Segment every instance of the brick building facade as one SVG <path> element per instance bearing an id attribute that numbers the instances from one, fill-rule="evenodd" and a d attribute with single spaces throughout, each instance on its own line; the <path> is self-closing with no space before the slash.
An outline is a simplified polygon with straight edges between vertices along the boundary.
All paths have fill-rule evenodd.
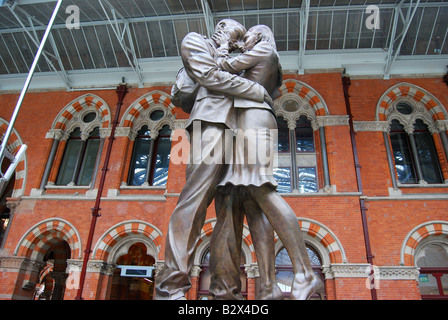
<path id="1" fill-rule="evenodd" d="M 415 77 L 390 79 L 366 78 L 347 78 L 339 70 L 301 75 L 285 72 L 281 94 L 275 103 L 279 126 L 278 179 L 280 192 L 293 209 L 300 223 L 314 268 L 325 280 L 327 300 L 364 299 L 419 299 L 447 295 L 448 239 L 448 161 L 448 89 L 441 77 Z M 34 91 L 28 93 L 8 144 L 8 150 L 13 153 L 23 143 L 28 149 L 2 199 L 2 255 L 0 259 L 0 298 L 5 299 L 75 299 L 92 219 L 92 209 L 97 198 L 118 101 L 116 90 L 92 90 L 85 91 Z M 100 202 L 100 215 L 97 220 L 86 270 L 82 298 L 92 300 L 127 299 L 151 299 L 158 268 L 163 264 L 165 239 L 169 219 L 185 182 L 185 164 L 168 161 L 185 141 L 182 134 L 188 115 L 171 104 L 171 85 L 139 88 L 129 87 L 119 114 Z M 189 299 L 196 300 L 207 296 L 207 249 L 216 219 L 213 204 L 209 209 L 195 256 Z M 244 232 L 242 267 L 243 289 L 247 299 L 253 299 L 259 286 L 256 259 L 247 223 Z M 276 239 L 278 281 L 287 296 L 290 269 L 281 241 Z M 19 93 L 3 92 L 0 96 L 0 130 L 4 133 Z M 154 274 L 140 277 L 123 275 L 129 266 L 154 267 Z M 369 270 L 374 270 L 375 282 L 371 284 Z"/>

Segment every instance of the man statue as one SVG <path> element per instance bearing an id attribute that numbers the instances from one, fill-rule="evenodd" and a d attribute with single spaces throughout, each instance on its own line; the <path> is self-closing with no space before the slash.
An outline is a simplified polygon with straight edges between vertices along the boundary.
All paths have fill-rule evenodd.
<path id="1" fill-rule="evenodd" d="M 220 53 L 218 49 L 223 41 L 227 41 L 230 49 L 234 49 L 238 41 L 242 40 L 246 31 L 242 25 L 233 20 L 226 19 L 219 22 L 211 39 L 206 38 L 194 32 L 190 33 L 183 39 L 181 47 L 181 55 L 185 70 L 189 77 L 199 85 L 196 97 L 187 126 L 190 136 L 190 142 L 192 146 L 201 145 L 201 159 L 194 158 L 195 152 L 194 148 L 190 148 L 190 159 L 186 171 L 186 183 L 181 193 L 176 207 L 172 214 L 168 227 L 165 250 L 165 267 L 157 274 L 156 287 L 156 299 L 185 299 L 185 294 L 191 286 L 189 275 L 193 262 L 194 252 L 201 235 L 201 230 L 204 223 L 207 209 L 215 196 L 216 186 L 220 183 L 227 171 L 228 165 L 225 156 L 225 150 L 229 150 L 228 139 L 214 139 L 210 141 L 210 137 L 225 137 L 225 129 L 236 129 L 236 115 L 233 105 L 233 98 L 244 98 L 260 103 L 266 102 L 272 106 L 272 99 L 262 85 L 229 73 L 219 69 L 216 61 Z M 211 164 L 205 161 L 203 156 L 208 157 L 217 150 L 223 151 L 219 155 L 213 154 L 213 158 L 221 160 Z M 223 201 L 217 199 L 216 206 L 223 205 Z M 271 231 L 269 223 L 262 225 L 267 229 Z M 222 211 L 217 207 L 216 212 Z M 235 290 L 228 288 L 231 293 Z"/>

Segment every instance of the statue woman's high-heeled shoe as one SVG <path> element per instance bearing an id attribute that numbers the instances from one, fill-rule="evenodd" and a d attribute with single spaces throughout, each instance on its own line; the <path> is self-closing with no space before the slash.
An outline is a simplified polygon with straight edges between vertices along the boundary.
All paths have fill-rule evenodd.
<path id="1" fill-rule="evenodd" d="M 317 275 L 313 274 L 312 279 L 309 281 L 298 283 L 300 282 L 293 282 L 290 298 L 290 300 L 307 300 L 314 294 L 318 294 L 322 300 L 324 299 L 325 291 L 324 283 L 322 281 Z"/>

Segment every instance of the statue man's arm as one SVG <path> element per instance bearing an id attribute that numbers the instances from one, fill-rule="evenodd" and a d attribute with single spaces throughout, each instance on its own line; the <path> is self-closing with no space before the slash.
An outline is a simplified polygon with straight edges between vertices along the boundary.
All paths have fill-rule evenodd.
<path id="1" fill-rule="evenodd" d="M 236 57 L 232 57 L 228 56 L 219 58 L 218 61 L 220 68 L 233 74 L 237 74 L 245 70 L 250 69 L 259 63 L 261 59 L 266 59 L 270 55 L 272 51 L 267 43 L 259 43 L 252 49 L 240 54 Z"/>
<path id="2" fill-rule="evenodd" d="M 186 70 L 190 77 L 204 87 L 215 92 L 230 96 L 253 100 L 262 103 L 265 99 L 265 89 L 257 83 L 231 74 L 225 71 L 220 70 L 216 62 L 210 54 L 208 49 L 208 45 L 204 38 L 200 35 L 195 33 L 190 33 L 183 40 L 181 48 L 181 56 Z"/>

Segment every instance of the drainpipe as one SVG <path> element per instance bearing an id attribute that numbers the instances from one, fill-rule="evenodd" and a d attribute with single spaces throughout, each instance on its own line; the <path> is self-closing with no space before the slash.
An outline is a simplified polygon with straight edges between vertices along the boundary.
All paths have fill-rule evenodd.
<path id="1" fill-rule="evenodd" d="M 372 255 L 371 248 L 367 219 L 366 211 L 368 210 L 365 204 L 361 175 L 360 171 L 361 167 L 359 161 L 357 147 L 355 137 L 356 134 L 354 130 L 353 119 L 350 103 L 349 87 L 351 83 L 349 77 L 342 76 L 342 81 L 347 112 L 349 116 L 350 134 L 356 174 L 358 190 L 361 194 L 360 199 L 359 197 L 361 215 L 366 252 L 367 262 L 373 267 L 373 261 L 374 256 Z M 372 300 L 377 300 L 377 295 L 376 290 L 374 284 L 371 287 L 371 294 Z M 374 272 L 372 267 L 371 274 L 372 277 Z"/>
<path id="2" fill-rule="evenodd" d="M 108 139 L 108 145 L 103 167 L 101 170 L 102 172 L 97 194 L 94 208 L 92 208 L 92 217 L 90 229 L 86 246 L 84 253 L 84 258 L 81 272 L 78 293 L 74 300 L 83 300 L 82 295 L 84 285 L 87 265 L 91 251 L 93 237 L 97 220 L 97 218 L 102 215 L 98 212 L 101 210 L 100 206 L 101 198 L 108 169 L 109 162 L 112 148 L 115 137 L 115 131 L 118 124 L 120 113 L 121 107 L 123 103 L 123 100 L 127 92 L 127 88 L 126 84 L 122 84 L 118 86 L 116 91 L 118 96 L 117 108 L 112 126 L 111 133 Z"/>

